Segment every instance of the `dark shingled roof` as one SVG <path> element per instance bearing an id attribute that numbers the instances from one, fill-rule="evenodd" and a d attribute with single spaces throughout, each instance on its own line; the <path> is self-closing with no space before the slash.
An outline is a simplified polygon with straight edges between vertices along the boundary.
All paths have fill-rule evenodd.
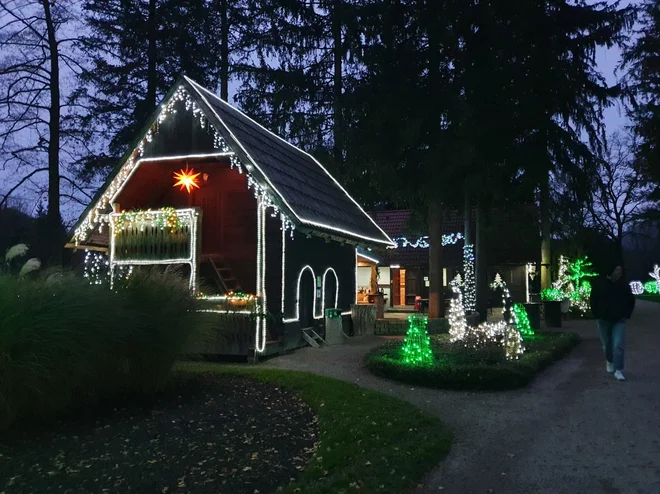
<path id="1" fill-rule="evenodd" d="M 362 245 L 382 246 L 393 245 L 389 237 L 315 158 L 271 132 L 243 113 L 187 77 L 180 78 L 169 94 L 173 95 L 177 87 L 183 86 L 202 113 L 246 167 L 256 182 L 267 190 L 271 199 L 302 232 L 328 236 Z M 133 148 L 125 156 L 92 201 L 72 230 L 72 234 L 95 205 L 130 154 Z M 142 139 L 157 117 L 161 108 L 169 99 L 160 105 L 136 142 Z"/>
<path id="2" fill-rule="evenodd" d="M 280 197 L 279 206 L 290 213 L 295 222 L 315 231 L 327 232 L 344 238 L 382 244 L 390 244 L 389 238 L 315 158 L 279 137 L 189 78 L 184 78 L 190 94 L 233 151 L 246 163 L 253 162 L 257 169 L 254 175 L 261 184 L 274 191 L 274 196 Z"/>

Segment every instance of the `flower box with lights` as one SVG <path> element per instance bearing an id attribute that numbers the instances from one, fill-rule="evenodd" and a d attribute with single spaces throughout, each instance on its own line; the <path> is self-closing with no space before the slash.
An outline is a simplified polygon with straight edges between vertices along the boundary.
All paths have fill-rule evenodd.
<path id="1" fill-rule="evenodd" d="M 207 312 L 245 314 L 253 324 L 247 348 L 239 350 L 250 356 L 266 353 L 269 341 L 272 348 L 286 331 L 288 349 L 305 344 L 301 330 L 312 327 L 322 335 L 325 309 L 339 309 L 344 316 L 357 301 L 357 249 L 387 248 L 396 245 L 314 157 L 289 143 L 188 78 L 182 77 L 167 95 L 139 137 L 136 144 L 118 164 L 74 228 L 66 247 L 107 254 L 110 285 L 138 266 L 177 265 L 188 275 L 191 292 L 218 294 L 201 298 Z M 99 272 L 97 255 L 89 255 L 91 273 Z"/>
<path id="2" fill-rule="evenodd" d="M 543 303 L 544 315 L 546 326 L 555 328 L 562 326 L 562 313 L 561 306 L 564 295 L 560 290 L 553 288 L 546 288 L 541 291 L 541 299 Z"/>

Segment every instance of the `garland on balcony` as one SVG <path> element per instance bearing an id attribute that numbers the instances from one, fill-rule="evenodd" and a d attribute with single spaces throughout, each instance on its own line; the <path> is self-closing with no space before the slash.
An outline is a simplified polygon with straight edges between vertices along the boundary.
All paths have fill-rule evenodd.
<path id="1" fill-rule="evenodd" d="M 151 228 L 159 228 L 161 231 L 166 229 L 173 233 L 180 228 L 181 224 L 180 218 L 175 208 L 171 207 L 163 207 L 157 211 L 145 210 L 124 211 L 117 217 L 115 225 L 115 235 L 117 235 L 124 229 L 136 224 L 141 224 L 141 232 L 146 224 L 150 224 Z"/>

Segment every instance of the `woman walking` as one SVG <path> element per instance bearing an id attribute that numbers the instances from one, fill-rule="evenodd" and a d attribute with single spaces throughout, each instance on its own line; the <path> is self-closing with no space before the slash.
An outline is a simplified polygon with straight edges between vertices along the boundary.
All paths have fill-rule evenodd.
<path id="1" fill-rule="evenodd" d="M 597 320 L 603 350 L 607 361 L 606 366 L 608 372 L 613 373 L 615 378 L 620 381 L 626 380 L 623 374 L 624 366 L 625 340 L 625 332 L 626 320 L 631 317 L 635 304 L 635 299 L 628 284 L 622 279 L 623 269 L 619 262 L 610 267 L 605 277 L 599 280 L 592 289 L 591 300 L 592 313 Z"/>

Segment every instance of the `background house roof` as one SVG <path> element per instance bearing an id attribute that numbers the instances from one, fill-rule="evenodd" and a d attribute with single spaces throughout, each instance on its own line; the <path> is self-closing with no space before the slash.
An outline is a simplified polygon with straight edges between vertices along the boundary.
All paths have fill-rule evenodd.
<path id="1" fill-rule="evenodd" d="M 492 266 L 504 264 L 523 264 L 536 261 L 540 254 L 540 240 L 537 233 L 537 212 L 535 206 L 531 205 L 507 214 L 500 211 L 491 211 L 492 222 L 490 226 L 488 249 L 488 264 Z M 414 221 L 411 210 L 370 211 L 371 216 L 391 238 L 407 237 L 411 241 L 428 234 L 427 228 L 413 227 L 414 224 L 425 224 L 421 221 Z M 428 249 L 408 246 L 378 251 L 385 257 L 385 262 L 390 265 L 413 266 L 427 267 L 429 263 Z M 453 245 L 445 245 L 442 254 L 442 265 L 447 266 L 461 266 L 463 262 L 463 240 Z M 442 234 L 463 233 L 465 227 L 462 213 L 455 211 L 448 211 L 443 219 Z M 475 228 L 475 214 L 473 210 L 472 221 Z"/>

